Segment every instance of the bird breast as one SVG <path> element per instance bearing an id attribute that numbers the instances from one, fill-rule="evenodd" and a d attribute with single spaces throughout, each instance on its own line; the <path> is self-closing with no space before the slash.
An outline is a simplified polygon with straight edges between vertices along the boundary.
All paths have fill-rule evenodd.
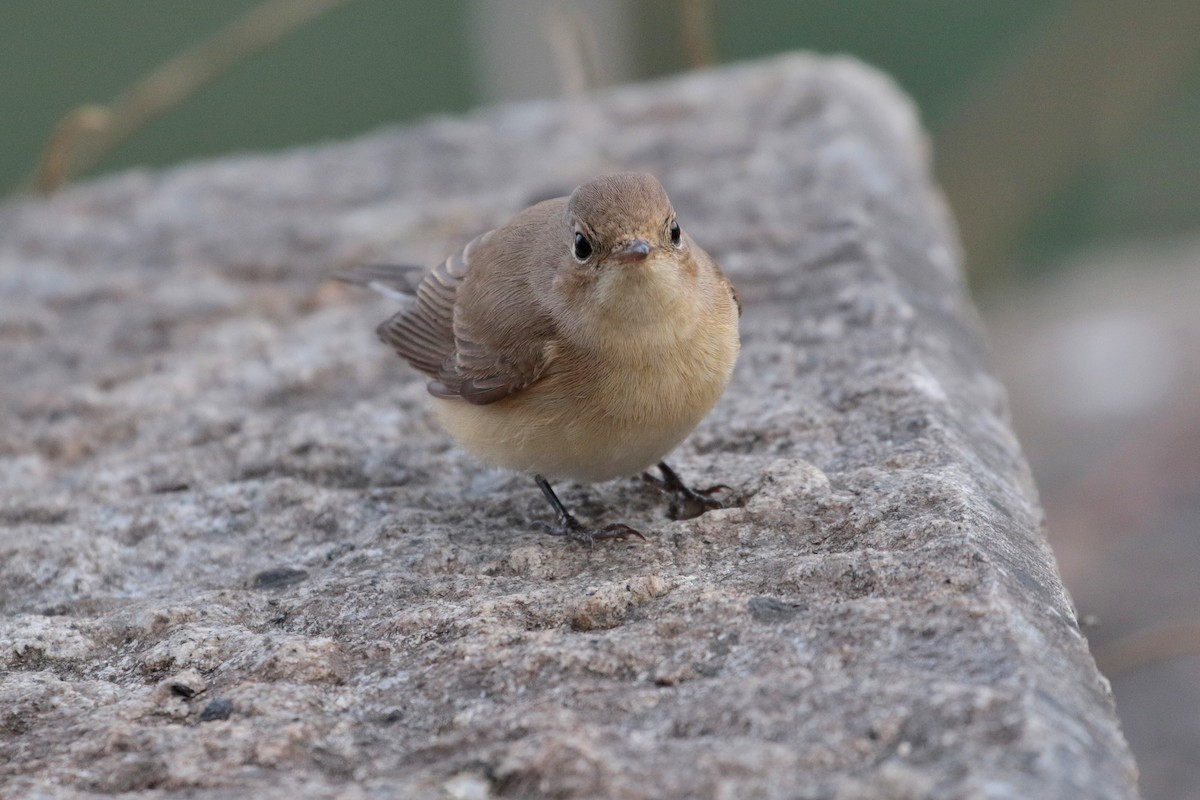
<path id="1" fill-rule="evenodd" d="M 559 342 L 543 377 L 528 389 L 490 405 L 476 406 L 456 399 L 435 399 L 435 410 L 446 429 L 467 448 L 484 461 L 508 469 L 585 482 L 597 482 L 634 474 L 662 460 L 711 410 L 730 378 L 738 352 L 737 313 L 731 301 L 702 315 L 683 315 L 623 333 L 613 331 L 586 347 Z"/>

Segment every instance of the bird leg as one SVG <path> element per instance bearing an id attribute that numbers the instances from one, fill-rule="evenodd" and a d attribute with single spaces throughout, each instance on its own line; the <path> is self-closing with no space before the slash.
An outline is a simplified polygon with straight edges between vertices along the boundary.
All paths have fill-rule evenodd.
<path id="1" fill-rule="evenodd" d="M 647 472 L 642 474 L 642 479 L 660 491 L 671 495 L 668 514 L 672 520 L 683 520 L 695 518 L 710 510 L 724 508 L 724 503 L 710 496 L 720 491 L 732 491 L 731 487 L 721 484 L 704 489 L 693 489 L 687 486 L 673 469 L 663 461 L 656 465 L 664 477 L 660 479 Z"/>
<path id="2" fill-rule="evenodd" d="M 572 515 L 567 510 L 555 493 L 547 480 L 542 475 L 535 475 L 534 479 L 547 500 L 555 510 L 557 517 L 556 525 L 552 526 L 541 522 L 542 531 L 552 535 L 563 536 L 589 544 L 599 541 L 614 539 L 622 539 L 634 536 L 645 540 L 644 536 L 637 530 L 627 525 L 619 523 L 611 524 L 601 528 L 589 528 L 583 525 Z"/>

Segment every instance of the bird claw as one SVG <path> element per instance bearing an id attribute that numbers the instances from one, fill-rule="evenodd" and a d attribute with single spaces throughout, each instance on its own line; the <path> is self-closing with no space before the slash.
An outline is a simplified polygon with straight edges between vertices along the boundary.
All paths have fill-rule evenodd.
<path id="1" fill-rule="evenodd" d="M 623 523 L 613 523 L 600 528 L 589 528 L 581 524 L 572 515 L 559 519 L 556 525 L 540 522 L 536 524 L 540 531 L 550 535 L 561 536 L 590 545 L 600 541 L 615 540 L 636 537 L 646 541 L 646 537 L 639 531 Z"/>
<path id="2" fill-rule="evenodd" d="M 660 464 L 659 468 L 665 477 L 659 478 L 648 473 L 642 473 L 642 479 L 662 493 L 671 495 L 668 508 L 668 516 L 674 520 L 686 520 L 696 518 L 709 511 L 724 508 L 726 504 L 710 496 L 722 491 L 733 491 L 731 486 L 719 484 L 703 489 L 694 489 L 687 486 L 672 469 L 665 464 Z"/>
<path id="3" fill-rule="evenodd" d="M 686 520 L 696 518 L 709 511 L 725 508 L 725 503 L 720 500 L 709 496 L 717 491 L 730 490 L 728 486 L 718 485 L 704 490 L 695 490 L 689 489 L 685 492 L 678 492 L 671 500 L 668 507 L 668 514 L 672 520 Z"/>

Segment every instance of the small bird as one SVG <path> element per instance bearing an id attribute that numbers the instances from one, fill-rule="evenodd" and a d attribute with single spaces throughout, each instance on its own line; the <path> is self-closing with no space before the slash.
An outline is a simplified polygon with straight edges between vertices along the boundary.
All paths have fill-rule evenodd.
<path id="1" fill-rule="evenodd" d="M 337 274 L 338 279 L 366 286 L 405 301 L 405 307 L 377 327 L 377 336 L 426 377 L 435 415 L 454 439 L 486 463 L 532 475 L 558 517 L 545 531 L 588 542 L 643 535 L 624 523 L 592 528 L 579 523 L 556 496 L 548 479 L 570 479 L 588 484 L 633 475 L 657 465 L 663 477 L 642 476 L 655 487 L 672 494 L 671 516 L 688 519 L 722 505 L 710 495 L 727 487 L 691 490 L 663 460 L 712 408 L 729 382 L 739 350 L 738 321 L 742 308 L 736 291 L 714 262 L 680 227 L 666 192 L 654 175 L 622 172 L 589 180 L 569 195 L 533 204 L 503 225 L 476 238 L 437 267 L 368 266 Z"/>

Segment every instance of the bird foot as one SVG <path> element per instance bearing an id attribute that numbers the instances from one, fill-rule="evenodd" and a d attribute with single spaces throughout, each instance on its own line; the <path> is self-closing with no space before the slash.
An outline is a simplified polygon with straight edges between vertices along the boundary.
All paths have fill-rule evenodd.
<path id="1" fill-rule="evenodd" d="M 555 525 L 544 523 L 537 523 L 540 530 L 550 535 L 561 536 L 590 545 L 600 541 L 615 540 L 636 537 L 646 541 L 645 536 L 637 530 L 622 523 L 615 523 L 599 528 L 590 528 L 583 525 L 571 515 L 560 517 Z"/>
<path id="2" fill-rule="evenodd" d="M 672 520 L 686 520 L 696 518 L 709 511 L 726 507 L 725 503 L 711 496 L 722 491 L 733 491 L 730 486 L 719 484 L 703 489 L 695 489 L 688 487 L 670 467 L 663 463 L 658 466 L 664 477 L 659 478 L 647 472 L 642 474 L 642 479 L 662 493 L 670 495 L 668 515 Z"/>

